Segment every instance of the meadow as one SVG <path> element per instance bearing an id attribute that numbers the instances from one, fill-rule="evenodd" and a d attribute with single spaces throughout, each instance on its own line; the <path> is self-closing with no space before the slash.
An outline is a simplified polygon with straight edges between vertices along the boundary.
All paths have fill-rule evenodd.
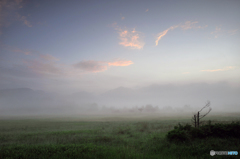
<path id="1" fill-rule="evenodd" d="M 57 116 L 20 117 L 0 118 L 0 158 L 57 158 L 80 158 L 99 159 L 103 158 L 116 159 L 144 159 L 149 158 L 154 159 L 164 158 L 162 159 L 189 158 L 202 159 L 213 158 L 210 155 L 210 150 L 221 151 L 236 151 L 240 152 L 240 138 L 210 138 L 195 140 L 189 142 L 175 143 L 166 139 L 167 133 L 173 129 L 179 123 L 183 124 L 190 123 L 191 115 L 170 115 L 154 113 L 123 114 L 93 115 Z M 208 115 L 203 120 L 210 120 L 214 123 L 229 123 L 233 121 L 240 121 L 240 113 L 234 113 L 222 114 L 221 113 Z M 214 156 L 214 158 L 238 158 L 239 156 Z"/>

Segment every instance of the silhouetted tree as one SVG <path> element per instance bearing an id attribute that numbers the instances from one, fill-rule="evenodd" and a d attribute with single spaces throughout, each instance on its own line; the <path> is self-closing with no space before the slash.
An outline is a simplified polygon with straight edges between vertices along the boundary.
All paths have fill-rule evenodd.
<path id="1" fill-rule="evenodd" d="M 199 128 L 200 119 L 201 119 L 207 115 L 212 109 L 210 106 L 210 101 L 207 101 L 206 105 L 199 111 L 195 114 L 194 115 L 192 118 L 192 121 L 195 127 Z M 200 115 L 200 112 L 204 109 L 206 108 L 209 108 L 208 112 L 203 115 Z"/>

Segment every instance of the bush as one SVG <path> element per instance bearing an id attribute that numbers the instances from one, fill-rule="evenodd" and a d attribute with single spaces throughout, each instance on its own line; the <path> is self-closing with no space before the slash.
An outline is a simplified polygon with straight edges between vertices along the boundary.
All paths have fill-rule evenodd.
<path id="1" fill-rule="evenodd" d="M 175 129 L 173 130 L 169 132 L 168 131 L 167 138 L 171 141 L 173 141 L 182 142 L 187 140 L 187 136 L 185 132 L 185 131 L 177 129 Z"/>
<path id="2" fill-rule="evenodd" d="M 222 138 L 227 138 L 231 137 L 236 138 L 240 138 L 240 122 L 233 122 L 229 124 L 226 124 L 218 123 L 214 125 L 211 124 L 211 121 L 209 121 L 207 125 L 200 126 L 199 129 L 191 126 L 192 125 L 187 124 L 184 126 L 180 124 L 179 125 L 174 127 L 174 130 L 168 132 L 167 137 L 168 140 L 170 141 L 183 142 L 199 138 L 215 137 Z"/>

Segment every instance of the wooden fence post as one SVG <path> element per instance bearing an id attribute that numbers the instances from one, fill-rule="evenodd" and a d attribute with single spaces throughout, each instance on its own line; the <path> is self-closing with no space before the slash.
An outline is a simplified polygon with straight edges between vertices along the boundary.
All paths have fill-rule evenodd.
<path id="1" fill-rule="evenodd" d="M 199 128 L 199 111 L 197 114 L 197 128 Z"/>

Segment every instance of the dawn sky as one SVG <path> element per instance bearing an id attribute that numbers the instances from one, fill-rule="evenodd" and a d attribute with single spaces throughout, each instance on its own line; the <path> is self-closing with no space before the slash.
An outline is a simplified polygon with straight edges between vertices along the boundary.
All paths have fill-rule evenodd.
<path id="1" fill-rule="evenodd" d="M 201 82 L 212 83 L 225 81 L 234 86 L 240 86 L 240 1 L 236 0 L 224 1 L 220 0 L 204 1 L 163 1 L 155 0 L 147 1 L 131 0 L 125 1 L 61 0 L 55 1 L 43 0 L 0 0 L 0 88 L 20 88 L 25 87 L 42 90 L 74 92 L 81 90 L 92 92 L 100 92 L 119 87 L 136 87 L 154 84 L 184 84 Z"/>

